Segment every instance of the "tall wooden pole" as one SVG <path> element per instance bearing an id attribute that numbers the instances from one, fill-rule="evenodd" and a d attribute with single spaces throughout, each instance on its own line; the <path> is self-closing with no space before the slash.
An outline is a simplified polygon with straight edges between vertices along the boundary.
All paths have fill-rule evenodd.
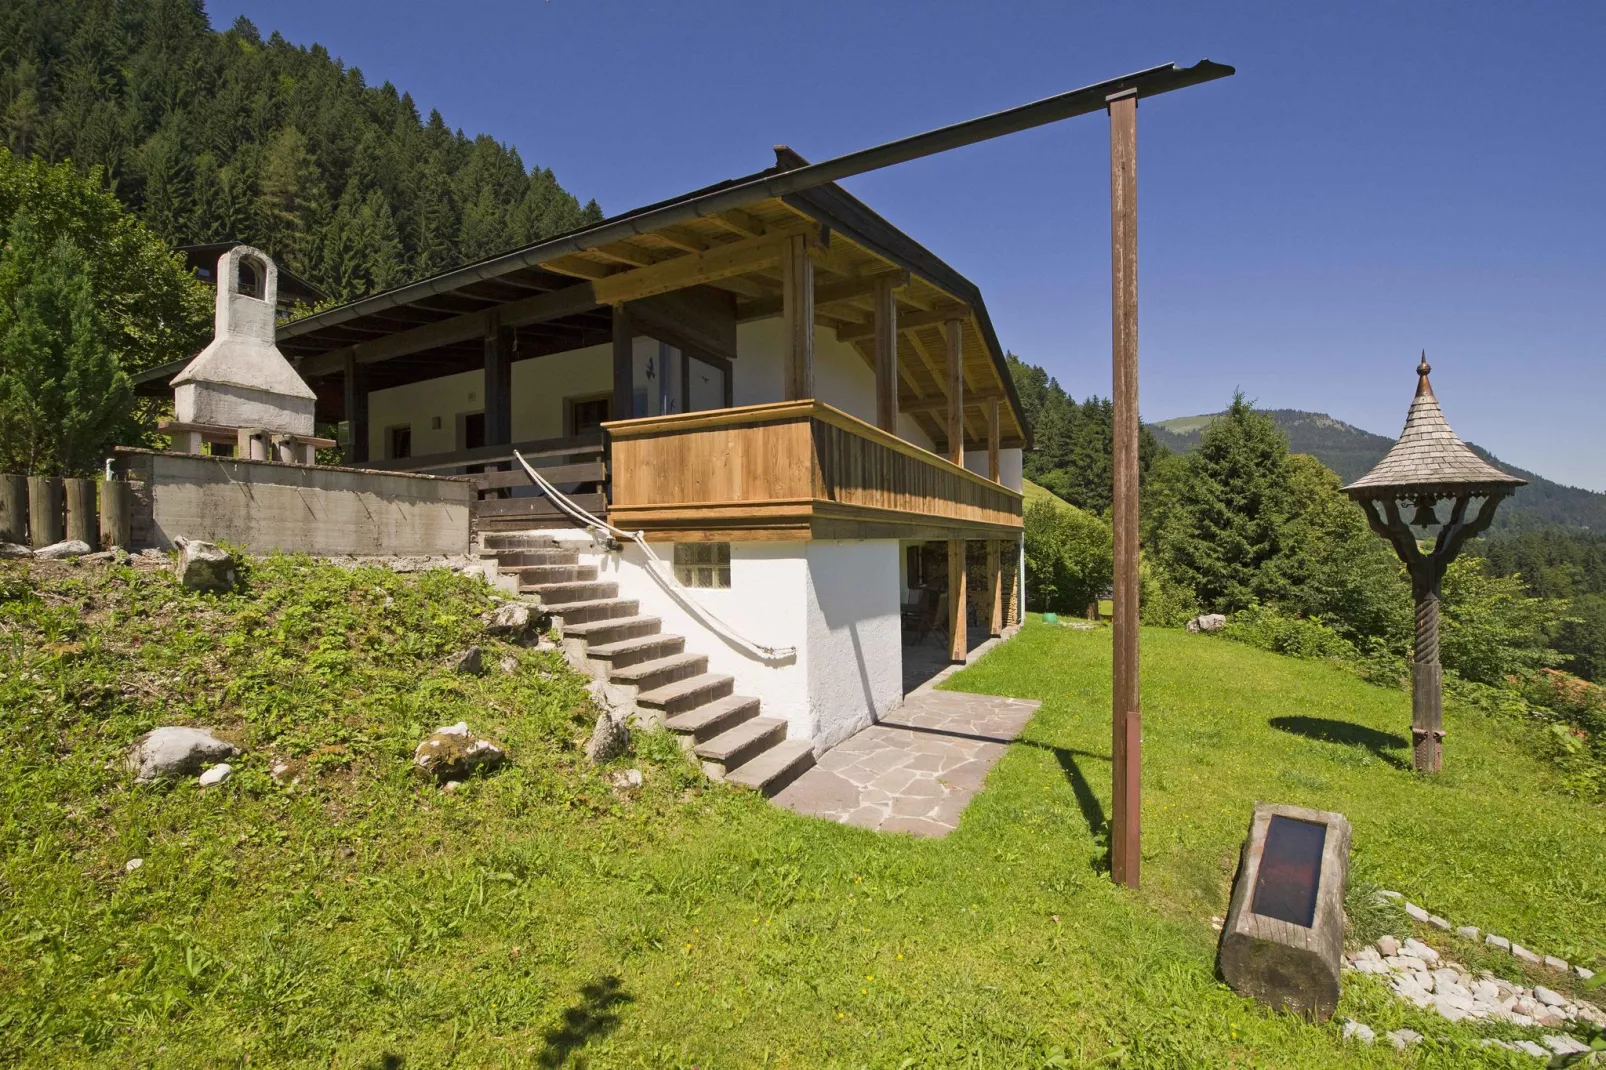
<path id="1" fill-rule="evenodd" d="M 898 352 L 897 305 L 894 291 L 895 281 L 890 277 L 884 277 L 876 281 L 874 293 L 874 362 L 876 381 L 876 402 L 877 426 L 892 434 L 898 434 Z"/>
<path id="2" fill-rule="evenodd" d="M 964 398 L 962 321 L 956 319 L 945 322 L 945 331 L 947 366 L 947 410 L 948 460 L 957 465 L 964 467 L 964 435 L 963 412 Z M 967 610 L 966 540 L 950 539 L 947 544 L 949 587 L 949 621 L 950 661 L 956 663 L 964 663 L 968 657 Z"/>
<path id="3" fill-rule="evenodd" d="M 1109 99 L 1111 162 L 1113 417 L 1114 429 L 1114 595 L 1111 865 L 1112 881 L 1136 888 L 1140 881 L 1141 722 L 1139 680 L 1139 565 L 1137 244 L 1135 90 Z"/>

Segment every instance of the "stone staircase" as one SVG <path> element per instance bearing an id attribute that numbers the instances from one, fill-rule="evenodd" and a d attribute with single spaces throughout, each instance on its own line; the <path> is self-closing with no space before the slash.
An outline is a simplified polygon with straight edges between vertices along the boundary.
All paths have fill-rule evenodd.
<path id="1" fill-rule="evenodd" d="M 708 777 L 774 795 L 815 763 L 814 749 L 810 741 L 788 739 L 786 721 L 760 715 L 760 699 L 736 695 L 732 676 L 708 672 L 708 657 L 686 651 L 685 637 L 663 633 L 661 619 L 641 613 L 638 601 L 620 597 L 617 583 L 598 580 L 596 567 L 580 564 L 578 552 L 560 547 L 551 536 L 531 533 L 483 533 L 480 556 L 496 559 L 500 574 L 517 576 L 519 592 L 537 597 L 561 631 L 566 651 L 615 694 L 633 702 L 637 721 L 660 724 L 681 737 L 682 746 L 694 751 Z"/>

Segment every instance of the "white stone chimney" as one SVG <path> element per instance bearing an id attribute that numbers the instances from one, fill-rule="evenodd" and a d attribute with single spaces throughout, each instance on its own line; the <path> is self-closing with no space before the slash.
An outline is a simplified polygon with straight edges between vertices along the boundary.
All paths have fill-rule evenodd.
<path id="1" fill-rule="evenodd" d="M 214 340 L 170 383 L 175 388 L 175 415 L 177 423 L 260 429 L 265 432 L 305 436 L 313 435 L 315 395 L 274 344 L 278 269 L 265 253 L 243 245 L 226 251 L 218 262 Z"/>

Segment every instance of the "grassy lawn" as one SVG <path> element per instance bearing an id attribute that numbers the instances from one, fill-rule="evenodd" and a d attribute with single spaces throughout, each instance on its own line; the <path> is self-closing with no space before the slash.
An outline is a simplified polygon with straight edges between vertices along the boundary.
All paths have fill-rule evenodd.
<path id="1" fill-rule="evenodd" d="M 951 686 L 1044 699 L 1042 711 L 947 840 L 917 841 L 814 822 L 703 781 L 664 736 L 638 735 L 639 794 L 619 793 L 578 754 L 589 724 L 581 682 L 548 655 L 483 639 L 484 589 L 435 573 L 407 577 L 275 558 L 254 568 L 248 592 L 217 599 L 185 594 L 163 576 L 85 568 L 33 585 L 16 566 L 0 572 L 0 1060 L 13 1065 L 880 1067 L 1533 1065 L 1474 1046 L 1477 1033 L 1410 1011 L 1368 980 L 1347 983 L 1344 1008 L 1382 1031 L 1409 1023 L 1435 1038 L 1408 1056 L 1345 1045 L 1336 1029 L 1264 1014 L 1212 980 L 1214 932 L 1251 802 L 1261 798 L 1339 809 L 1354 822 L 1356 876 L 1405 891 L 1436 911 L 1587 963 L 1606 946 L 1606 832 L 1599 812 L 1547 791 L 1544 772 L 1500 726 L 1449 714 L 1446 774 L 1428 783 L 1401 769 L 1408 700 L 1330 669 L 1183 633 L 1145 633 L 1145 888 L 1135 895 L 1108 884 L 1094 831 L 1108 799 L 1108 634 L 1036 625 L 958 677 Z M 249 749 L 222 788 L 136 788 L 110 764 L 141 730 L 175 720 L 230 730 Z M 513 765 L 452 795 L 417 782 L 406 768 L 412 745 L 432 727 L 462 718 L 508 742 Z M 514 664 L 477 680 L 447 675 L 438 662 L 470 640 Z M 307 763 L 301 786 L 277 785 L 266 770 L 284 757 Z"/>

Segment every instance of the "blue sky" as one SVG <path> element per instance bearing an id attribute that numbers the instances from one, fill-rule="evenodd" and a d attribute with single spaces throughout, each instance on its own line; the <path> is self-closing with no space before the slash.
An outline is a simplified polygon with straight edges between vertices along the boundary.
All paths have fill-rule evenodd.
<path id="1" fill-rule="evenodd" d="M 1220 409 L 1238 386 L 1264 406 L 1319 410 L 1385 435 L 1397 434 L 1411 395 L 1417 352 L 1427 348 L 1438 394 L 1456 431 L 1511 462 L 1569 483 L 1606 491 L 1606 87 L 1598 74 L 1606 47 L 1606 3 L 1260 4 L 741 3 L 628 3 L 621 0 L 504 0 L 446 5 L 405 0 L 210 2 L 215 27 L 241 14 L 299 44 L 322 43 L 375 84 L 388 79 L 468 133 L 491 133 L 610 214 L 769 165 L 776 142 L 816 160 L 1157 64 L 1209 58 L 1238 66 L 1237 77 L 1146 102 L 1139 112 L 1140 293 L 1143 418 L 1152 420 Z M 980 285 L 1005 346 L 1048 369 L 1075 395 L 1110 392 L 1107 121 L 1095 115 L 851 180 L 845 185 Z"/>

